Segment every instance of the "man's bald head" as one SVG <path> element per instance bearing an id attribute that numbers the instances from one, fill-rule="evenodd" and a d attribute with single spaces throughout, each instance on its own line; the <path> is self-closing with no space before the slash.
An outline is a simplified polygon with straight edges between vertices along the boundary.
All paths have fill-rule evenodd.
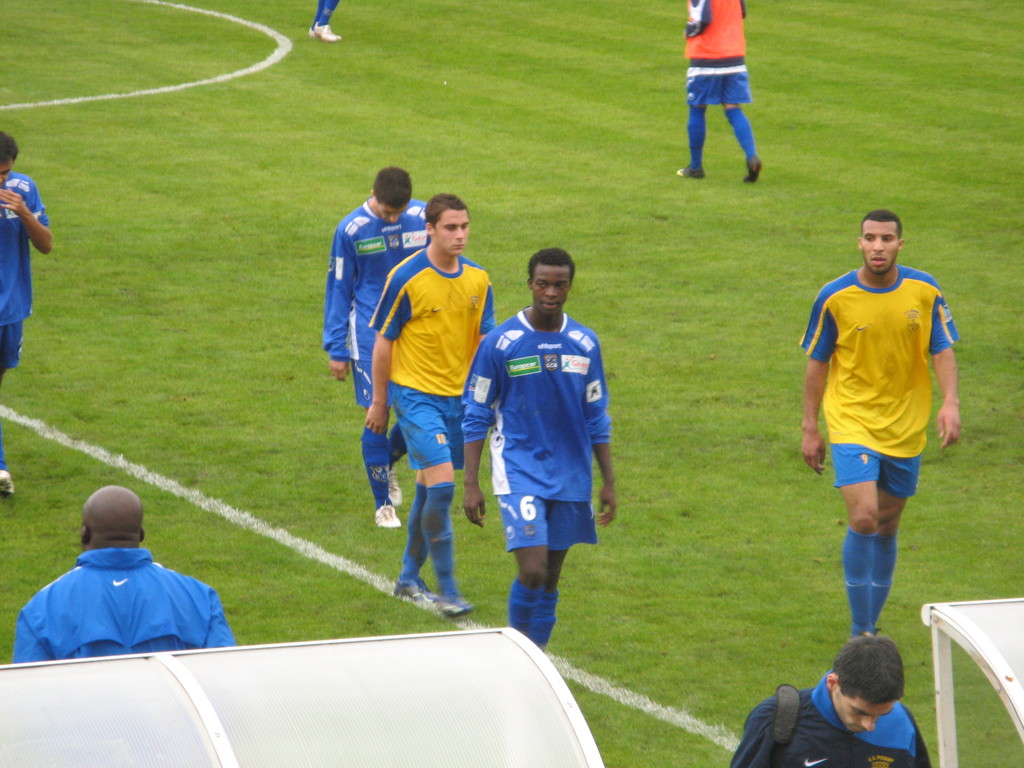
<path id="1" fill-rule="evenodd" d="M 118 486 L 106 486 L 93 493 L 83 505 L 82 520 L 82 545 L 85 550 L 116 547 L 125 548 L 138 547 L 144 537 L 144 532 L 142 527 L 143 509 L 142 503 L 138 496 L 129 489 Z"/>

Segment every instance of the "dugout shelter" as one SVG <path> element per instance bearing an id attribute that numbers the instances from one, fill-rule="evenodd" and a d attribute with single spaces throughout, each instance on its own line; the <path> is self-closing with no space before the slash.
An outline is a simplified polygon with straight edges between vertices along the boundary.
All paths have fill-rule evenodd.
<path id="1" fill-rule="evenodd" d="M 1024 598 L 1014 599 L 925 604 L 922 609 L 922 621 L 931 628 L 939 747 L 939 764 L 941 768 L 959 768 L 953 651 L 952 641 L 962 647 L 984 673 L 1005 707 L 1020 739 L 1024 743 Z"/>
<path id="2" fill-rule="evenodd" d="M 548 658 L 529 640 L 513 629 L 497 629 L 162 653 L 0 666 L 0 766 L 96 767 L 161 766 L 204 768 L 320 767 L 433 768 L 604 767 L 598 749 L 572 694 Z"/>

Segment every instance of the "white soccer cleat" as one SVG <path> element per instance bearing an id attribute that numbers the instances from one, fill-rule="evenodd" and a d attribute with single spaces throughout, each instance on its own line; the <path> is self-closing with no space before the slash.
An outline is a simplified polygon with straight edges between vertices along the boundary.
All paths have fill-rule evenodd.
<path id="1" fill-rule="evenodd" d="M 401 528 L 401 522 L 396 513 L 394 507 L 390 504 L 384 504 L 376 510 L 375 517 L 376 526 L 384 528 Z"/>
<path id="2" fill-rule="evenodd" d="M 0 497 L 8 497 L 14 494 L 14 486 L 12 478 L 8 470 L 0 470 Z"/>
<path id="3" fill-rule="evenodd" d="M 400 506 L 403 502 L 404 496 L 400 485 L 397 478 L 397 474 L 394 467 L 390 467 L 388 473 L 388 493 L 390 502 L 394 506 Z"/>
<path id="4" fill-rule="evenodd" d="M 341 36 L 334 33 L 328 23 L 324 25 L 315 25 L 309 30 L 310 37 L 317 38 L 323 41 L 332 43 L 342 40 Z"/>

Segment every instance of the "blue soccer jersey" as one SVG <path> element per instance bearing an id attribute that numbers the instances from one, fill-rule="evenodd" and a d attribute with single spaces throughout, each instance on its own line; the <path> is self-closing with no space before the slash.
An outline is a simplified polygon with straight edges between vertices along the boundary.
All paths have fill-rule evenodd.
<path id="1" fill-rule="evenodd" d="M 20 218 L 11 210 L 0 208 L 0 326 L 22 321 L 30 315 L 32 310 L 32 290 L 29 236 Z M 12 171 L 7 178 L 3 188 L 18 193 L 24 199 L 27 207 L 43 225 L 49 226 L 49 220 L 35 183 L 29 176 Z"/>
<path id="2" fill-rule="evenodd" d="M 590 501 L 592 497 L 593 445 L 610 442 L 611 420 L 607 409 L 608 397 L 599 342 L 594 332 L 564 314 L 562 328 L 556 332 L 535 331 L 522 311 L 487 334 L 477 351 L 463 397 L 464 413 L 463 431 L 466 443 L 485 438 L 493 426 L 490 442 L 493 492 L 497 494 L 531 494 L 548 500 Z"/>
<path id="3" fill-rule="evenodd" d="M 354 360 L 371 361 L 375 335 L 369 324 L 389 273 L 398 263 L 427 245 L 428 239 L 425 227 L 425 203 L 414 198 L 396 223 L 390 223 L 373 213 L 368 202 L 345 217 L 337 227 L 332 247 L 326 283 L 323 335 L 323 347 L 332 360 L 343 361 Z"/>

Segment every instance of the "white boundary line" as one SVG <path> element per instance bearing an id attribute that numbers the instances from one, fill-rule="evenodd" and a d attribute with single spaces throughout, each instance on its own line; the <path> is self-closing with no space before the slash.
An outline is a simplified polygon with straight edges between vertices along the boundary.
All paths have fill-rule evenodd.
<path id="1" fill-rule="evenodd" d="M 0 417 L 20 425 L 64 447 L 77 451 L 161 490 L 183 499 L 204 510 L 215 514 L 239 527 L 268 538 L 312 560 L 316 561 L 365 583 L 388 596 L 392 596 L 393 580 L 373 572 L 361 565 L 342 556 L 331 553 L 314 543 L 293 535 L 286 530 L 272 525 L 243 510 L 238 509 L 130 461 L 123 456 L 71 437 L 39 420 L 22 415 L 6 406 L 0 405 Z M 722 726 L 705 723 L 685 710 L 661 705 L 643 695 L 622 687 L 573 665 L 565 659 L 549 654 L 550 659 L 562 676 L 596 693 L 706 739 L 728 751 L 735 751 L 739 740 Z M 457 624 L 466 629 L 480 629 L 485 628 L 469 620 L 456 620 Z"/>
<path id="2" fill-rule="evenodd" d="M 258 31 L 274 39 L 277 44 L 275 51 L 266 59 L 250 67 L 207 79 L 169 86 L 124 93 L 71 98 L 31 103 L 22 103 L 7 105 L 0 105 L 0 110 L 12 110 L 36 107 L 59 106 L 106 100 L 129 98 L 174 92 L 194 87 L 216 84 L 255 73 L 274 65 L 286 56 L 293 49 L 291 40 L 269 27 L 228 14 L 160 0 L 132 0 L 130 1 L 163 6 L 224 19 Z"/>

